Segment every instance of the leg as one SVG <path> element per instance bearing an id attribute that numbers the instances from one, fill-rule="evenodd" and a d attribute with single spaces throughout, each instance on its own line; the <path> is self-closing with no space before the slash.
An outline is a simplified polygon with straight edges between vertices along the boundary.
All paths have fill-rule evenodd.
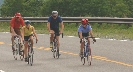
<path id="1" fill-rule="evenodd" d="M 53 44 L 52 44 L 54 36 L 54 31 L 52 29 L 50 35 L 51 35 L 50 38 L 50 48 L 52 48 Z"/>
<path id="2" fill-rule="evenodd" d="M 20 50 L 23 50 L 23 45 L 22 38 L 22 34 L 19 28 L 17 29 L 16 30 L 16 34 L 19 35 L 21 47 Z"/>
<path id="3" fill-rule="evenodd" d="M 14 52 L 14 36 L 11 37 L 12 45 L 12 49 Z"/>
<path id="4" fill-rule="evenodd" d="M 33 36 L 31 34 L 30 38 L 31 42 L 31 47 L 33 48 L 34 41 L 33 40 Z"/>
<path id="5" fill-rule="evenodd" d="M 82 57 L 83 54 L 84 42 L 81 42 L 80 49 L 80 54 Z"/>
<path id="6" fill-rule="evenodd" d="M 24 49 L 25 61 L 26 62 L 27 62 L 27 58 L 28 54 L 27 55 L 28 49 L 28 42 L 29 36 L 24 36 L 24 41 L 25 39 L 24 43 L 24 47 L 25 45 Z"/>
<path id="7" fill-rule="evenodd" d="M 27 54 L 28 50 L 27 52 L 28 45 L 28 41 L 25 41 L 24 47 L 25 45 L 24 52 L 25 58 L 27 58 Z"/>
<path id="8" fill-rule="evenodd" d="M 88 46 L 90 53 L 91 56 L 91 52 L 90 43 L 90 38 L 88 38 Z"/>
<path id="9" fill-rule="evenodd" d="M 60 45 L 59 36 L 56 36 L 57 41 L 58 39 L 58 44 L 57 48 L 59 48 Z"/>

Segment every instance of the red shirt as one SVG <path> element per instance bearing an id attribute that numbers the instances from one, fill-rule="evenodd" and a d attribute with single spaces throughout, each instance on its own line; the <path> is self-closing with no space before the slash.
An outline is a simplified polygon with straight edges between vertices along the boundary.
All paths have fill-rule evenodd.
<path id="1" fill-rule="evenodd" d="M 24 20 L 20 17 L 18 22 L 14 16 L 11 20 L 10 25 L 10 27 L 16 28 L 20 28 L 20 25 L 22 25 L 22 28 L 25 24 L 24 23 Z"/>

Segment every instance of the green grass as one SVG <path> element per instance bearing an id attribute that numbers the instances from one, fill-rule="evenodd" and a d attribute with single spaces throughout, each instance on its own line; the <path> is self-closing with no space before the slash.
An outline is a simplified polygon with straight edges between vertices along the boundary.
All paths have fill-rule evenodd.
<path id="1" fill-rule="evenodd" d="M 125 39 L 129 38 L 127 39 L 133 39 L 133 27 L 129 27 L 128 25 L 122 24 L 121 25 L 117 24 L 105 24 L 107 23 L 100 24 L 94 23 L 96 24 L 91 24 L 91 25 L 93 29 L 93 33 L 95 37 L 105 38 L 109 38 L 122 39 L 127 38 Z M 76 24 L 74 23 L 72 24 L 64 23 L 65 29 L 64 27 L 64 32 L 63 32 L 65 36 L 70 35 L 77 36 L 77 30 L 80 24 Z M 37 33 L 42 34 L 48 34 L 48 30 L 46 26 L 46 23 L 32 23 L 31 26 L 32 24 L 35 28 Z M 7 22 L 0 22 L 0 32 L 9 32 L 9 23 Z"/>

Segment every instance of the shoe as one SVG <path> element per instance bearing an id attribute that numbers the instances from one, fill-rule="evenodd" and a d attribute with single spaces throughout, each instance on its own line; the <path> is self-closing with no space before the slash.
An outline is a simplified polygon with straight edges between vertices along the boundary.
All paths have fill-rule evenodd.
<path id="1" fill-rule="evenodd" d="M 25 58 L 25 62 L 28 62 L 28 58 Z"/>
<path id="2" fill-rule="evenodd" d="M 53 48 L 53 43 L 50 43 L 50 48 Z"/>

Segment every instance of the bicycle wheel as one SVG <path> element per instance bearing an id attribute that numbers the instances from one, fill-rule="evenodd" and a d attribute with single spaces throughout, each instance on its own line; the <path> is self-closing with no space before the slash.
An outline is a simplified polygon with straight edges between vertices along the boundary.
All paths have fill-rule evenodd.
<path id="1" fill-rule="evenodd" d="M 30 56 L 30 64 L 32 67 L 33 63 L 33 49 L 31 49 Z"/>
<path id="2" fill-rule="evenodd" d="M 57 60 L 59 57 L 59 49 L 57 49 L 56 54 Z"/>
<path id="3" fill-rule="evenodd" d="M 16 61 L 17 59 L 18 49 L 16 49 L 15 52 L 15 56 L 14 57 Z"/>
<path id="4" fill-rule="evenodd" d="M 15 60 L 17 60 L 17 56 L 18 52 L 17 44 L 15 44 L 15 48 L 14 55 Z"/>
<path id="5" fill-rule="evenodd" d="M 30 57 L 29 56 L 30 56 L 28 51 L 28 58 L 27 59 L 29 65 L 30 61 Z"/>
<path id="6" fill-rule="evenodd" d="M 83 56 L 84 54 L 83 59 L 83 66 L 85 64 L 86 52 L 84 52 Z"/>
<path id="7" fill-rule="evenodd" d="M 53 56 L 55 59 L 56 55 L 56 51 L 57 50 L 53 49 Z"/>
<path id="8" fill-rule="evenodd" d="M 33 53 L 30 58 L 30 64 L 32 67 L 33 63 Z"/>
<path id="9" fill-rule="evenodd" d="M 53 55 L 54 59 L 56 56 L 56 51 L 57 53 L 56 48 L 56 42 L 54 42 L 53 49 Z"/>
<path id="10" fill-rule="evenodd" d="M 90 52 L 88 52 L 88 57 L 87 55 L 88 59 L 88 64 L 91 65 L 92 59 L 92 54 L 91 56 Z"/>

